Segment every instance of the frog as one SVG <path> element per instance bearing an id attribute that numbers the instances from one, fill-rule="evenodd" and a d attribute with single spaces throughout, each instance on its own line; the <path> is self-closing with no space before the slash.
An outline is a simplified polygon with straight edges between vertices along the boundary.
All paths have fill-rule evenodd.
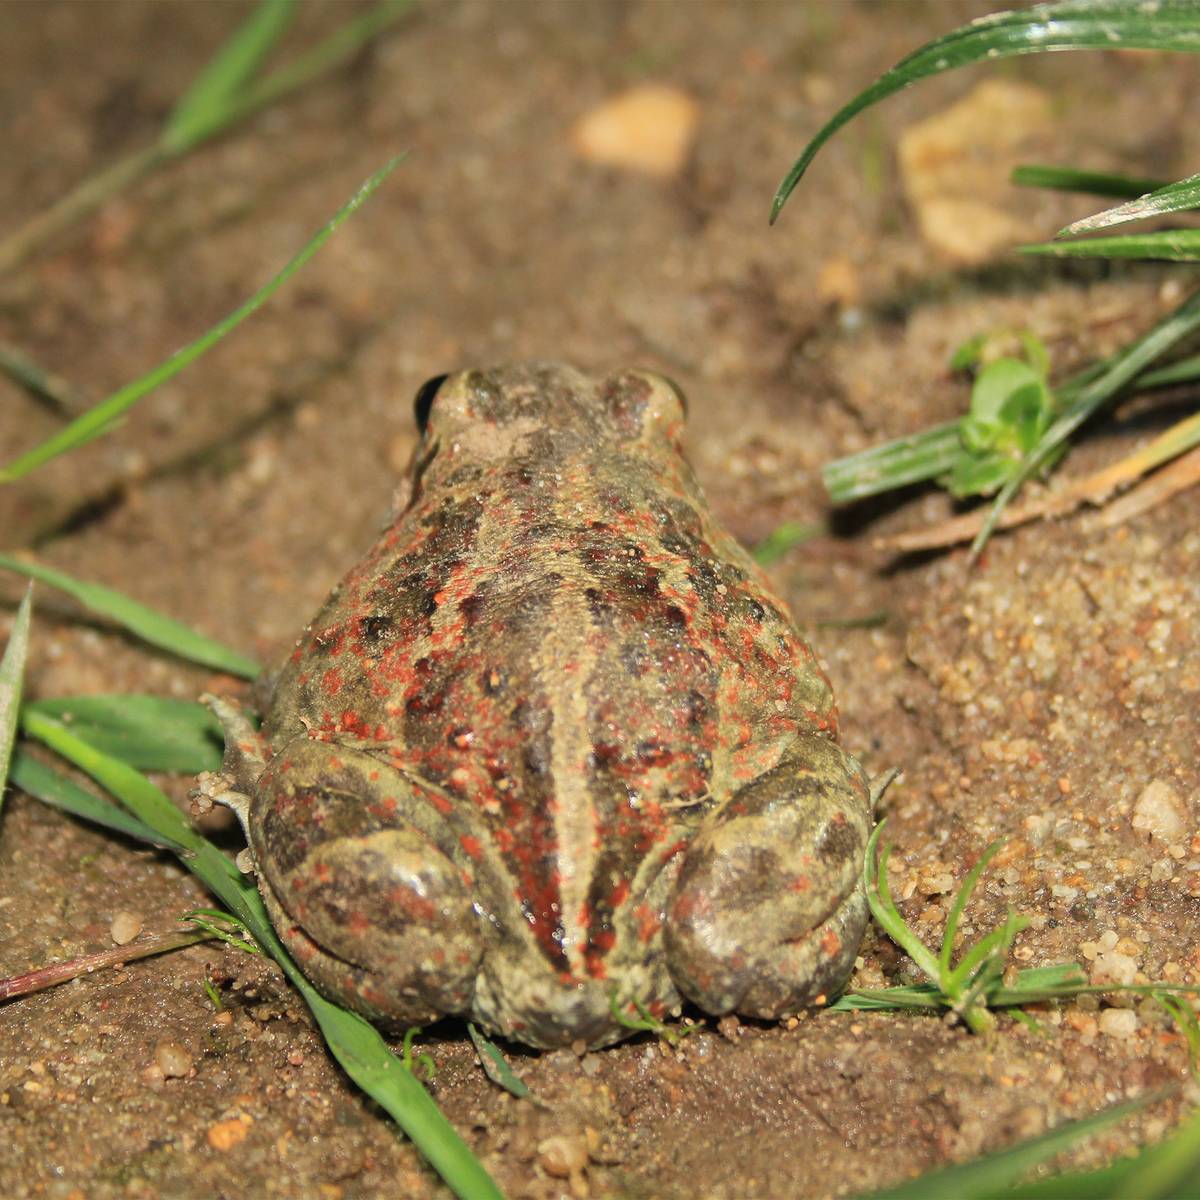
<path id="1" fill-rule="evenodd" d="M 200 792 L 233 808 L 242 822 L 263 903 L 282 941 L 319 992 L 391 1030 L 454 1016 L 529 1047 L 603 1047 L 692 1006 L 707 1014 L 774 1021 L 835 996 L 851 970 L 868 915 L 860 870 L 873 816 L 865 771 L 840 744 L 832 686 L 786 608 L 748 552 L 716 522 L 683 449 L 687 402 L 667 377 L 639 367 L 592 375 L 558 362 L 532 362 L 440 375 L 416 394 L 419 440 L 387 528 L 327 598 L 276 677 L 260 729 L 228 698 L 207 698 L 226 730 L 223 772 L 200 781 Z"/>

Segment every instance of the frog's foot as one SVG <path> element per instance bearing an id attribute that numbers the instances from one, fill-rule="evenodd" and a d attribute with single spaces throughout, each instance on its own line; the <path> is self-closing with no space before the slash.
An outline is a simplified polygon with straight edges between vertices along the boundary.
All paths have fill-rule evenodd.
<path id="1" fill-rule="evenodd" d="M 255 785 L 265 766 L 265 749 L 262 737 L 238 705 L 225 698 L 205 693 L 199 699 L 219 720 L 225 739 L 225 746 L 222 775 L 227 781 L 226 791 L 247 794 L 253 793 Z M 220 797 L 213 796 L 214 800 L 238 809 L 233 803 Z"/>
<path id="2" fill-rule="evenodd" d="M 862 861 L 871 822 L 868 785 L 859 765 L 835 744 L 814 734 L 801 737 L 780 765 L 742 788 L 706 822 L 687 852 L 667 910 L 664 933 L 670 971 L 680 991 L 705 1011 L 774 1019 L 836 994 L 850 971 L 866 923 L 867 906 L 861 883 Z"/>
<path id="3" fill-rule="evenodd" d="M 418 1024 L 468 1010 L 484 942 L 464 873 L 441 819 L 398 771 L 365 754 L 337 744 L 299 738 L 279 749 L 259 782 L 249 822 L 260 890 L 275 928 L 304 971 L 324 993 L 375 1020 L 398 1026 Z"/>

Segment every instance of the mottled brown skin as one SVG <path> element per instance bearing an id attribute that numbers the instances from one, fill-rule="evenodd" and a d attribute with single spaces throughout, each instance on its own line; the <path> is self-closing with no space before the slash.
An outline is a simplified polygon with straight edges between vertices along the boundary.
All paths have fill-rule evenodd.
<path id="1" fill-rule="evenodd" d="M 258 745 L 244 728 L 231 728 L 227 768 L 249 795 L 245 821 L 262 891 L 281 936 L 320 989 L 373 1019 L 404 1027 L 454 1013 L 529 1045 L 608 1044 L 629 1034 L 612 1010 L 676 1013 L 684 997 L 709 1013 L 778 1018 L 837 990 L 850 968 L 867 915 L 858 875 L 871 818 L 867 784 L 858 764 L 837 746 L 833 695 L 810 650 L 744 550 L 714 522 L 680 448 L 685 411 L 674 387 L 646 371 L 624 371 L 598 381 L 558 364 L 530 364 L 453 375 L 436 391 L 401 513 L 312 621 L 280 677 Z"/>

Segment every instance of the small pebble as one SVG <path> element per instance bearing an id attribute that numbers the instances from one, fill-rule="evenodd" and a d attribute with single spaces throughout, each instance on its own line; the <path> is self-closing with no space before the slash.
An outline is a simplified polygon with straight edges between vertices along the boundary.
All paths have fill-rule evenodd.
<path id="1" fill-rule="evenodd" d="M 570 133 L 575 153 L 587 161 L 665 177 L 678 173 L 686 163 L 694 139 L 700 109 L 693 98 L 679 89 L 661 84 L 646 83 L 637 85 L 611 98 L 583 115 Z"/>
<path id="2" fill-rule="evenodd" d="M 1104 1035 L 1119 1039 L 1127 1039 L 1135 1035 L 1140 1020 L 1135 1012 L 1128 1009 L 1111 1008 L 1103 1011 L 1100 1015 L 1098 1021 L 1099 1030 Z"/>
<path id="3" fill-rule="evenodd" d="M 186 1076 L 193 1066 L 193 1055 L 183 1046 L 172 1040 L 163 1040 L 158 1043 L 155 1052 L 155 1062 L 165 1078 Z"/>
<path id="4" fill-rule="evenodd" d="M 110 936 L 116 945 L 123 946 L 133 941 L 142 931 L 144 924 L 143 918 L 139 913 L 129 910 L 121 910 L 113 916 L 110 926 Z"/>
<path id="5" fill-rule="evenodd" d="M 1132 821 L 1133 827 L 1167 843 L 1177 843 L 1186 835 L 1189 815 L 1186 807 L 1176 791 L 1164 780 L 1152 780 L 1141 793 L 1134 806 Z"/>
<path id="6" fill-rule="evenodd" d="M 249 1117 L 243 1117 L 217 1122 L 209 1128 L 206 1135 L 209 1144 L 218 1151 L 228 1151 L 243 1141 L 247 1135 L 251 1121 Z"/>
<path id="7" fill-rule="evenodd" d="M 587 1148 L 585 1138 L 576 1136 L 559 1134 L 546 1138 L 539 1144 L 538 1151 L 542 1166 L 554 1177 L 565 1178 L 573 1171 L 583 1166 L 587 1159 Z"/>

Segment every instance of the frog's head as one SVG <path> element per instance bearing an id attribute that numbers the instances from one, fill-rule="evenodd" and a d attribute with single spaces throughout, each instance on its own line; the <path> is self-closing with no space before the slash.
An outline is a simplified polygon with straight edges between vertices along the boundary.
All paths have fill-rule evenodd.
<path id="1" fill-rule="evenodd" d="M 597 379 L 562 363 L 534 362 L 440 376 L 425 383 L 415 397 L 415 414 L 425 448 L 453 444 L 475 456 L 492 460 L 551 449 L 568 454 L 585 452 L 615 443 L 651 453 L 656 449 L 675 451 L 681 441 L 686 405 L 680 389 L 665 377 L 644 369 L 624 369 Z"/>

